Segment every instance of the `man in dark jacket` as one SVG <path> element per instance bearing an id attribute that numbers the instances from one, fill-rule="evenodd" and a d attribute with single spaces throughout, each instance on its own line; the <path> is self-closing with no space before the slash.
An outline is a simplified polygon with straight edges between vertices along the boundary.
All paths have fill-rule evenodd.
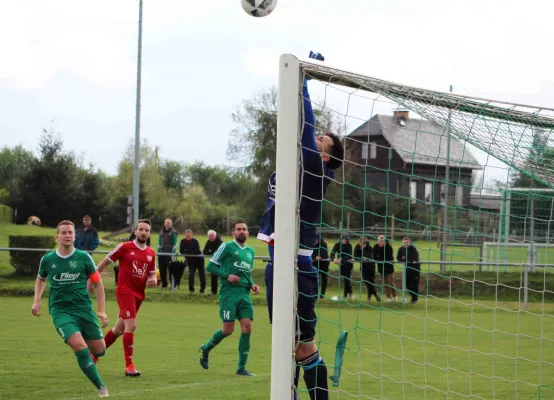
<path id="1" fill-rule="evenodd" d="M 168 218 L 164 223 L 164 228 L 160 232 L 158 242 L 158 253 L 164 253 L 177 254 L 177 246 L 178 234 L 172 225 L 172 220 Z M 162 289 L 166 289 L 168 285 L 168 268 L 172 260 L 172 256 L 168 255 L 158 255 L 158 267 L 160 271 L 160 276 L 162 285 Z"/>
<path id="2" fill-rule="evenodd" d="M 398 249 L 397 260 L 402 263 L 406 270 L 406 289 L 410 292 L 411 298 L 411 303 L 416 304 L 418 301 L 418 297 L 420 274 L 420 263 L 419 254 L 417 248 L 411 244 L 410 238 L 406 237 L 403 240 L 403 246 Z"/>
<path id="3" fill-rule="evenodd" d="M 319 297 L 322 298 L 325 296 L 327 286 L 328 278 L 329 267 L 330 263 L 329 256 L 328 246 L 324 239 L 319 240 L 319 236 L 316 242 L 315 248 L 312 254 L 312 260 L 313 264 L 318 270 L 320 286 L 320 290 Z"/>
<path id="4" fill-rule="evenodd" d="M 354 249 L 354 257 L 356 261 L 360 261 L 360 267 L 362 279 L 366 284 L 368 291 L 368 301 L 370 300 L 372 295 L 375 296 L 376 300 L 381 301 L 375 287 L 375 263 L 373 259 L 373 250 L 368 239 L 368 238 L 362 236 L 359 240 L 359 244 L 356 245 Z"/>
<path id="5" fill-rule="evenodd" d="M 187 230 L 185 233 L 185 238 L 180 241 L 180 253 L 185 255 L 185 259 L 189 268 L 189 291 L 194 294 L 194 283 L 196 270 L 198 270 L 200 279 L 200 293 L 204 293 L 206 284 L 205 278 L 204 261 L 198 240 L 194 238 L 192 230 Z"/>
<path id="6" fill-rule="evenodd" d="M 343 278 L 344 287 L 344 291 L 343 295 L 344 299 L 348 299 L 352 300 L 354 299 L 351 281 L 351 275 L 353 267 L 352 252 L 353 251 L 352 246 L 347 235 L 344 234 L 341 240 L 334 245 L 330 258 L 333 259 L 336 264 L 340 264 L 340 274 Z"/>
<path id="7" fill-rule="evenodd" d="M 99 243 L 98 233 L 94 227 L 93 229 L 91 222 L 91 218 L 89 215 L 85 215 L 82 220 L 83 224 L 76 232 L 76 238 L 74 243 L 74 247 L 80 250 L 87 251 L 94 251 L 98 247 Z"/>
<path id="8" fill-rule="evenodd" d="M 376 262 L 379 272 L 382 277 L 382 283 L 384 287 L 385 300 L 386 302 L 397 301 L 396 290 L 394 280 L 394 253 L 392 247 L 384 235 L 379 235 L 377 243 L 373 248 L 373 257 Z"/>
<path id="9" fill-rule="evenodd" d="M 212 230 L 208 230 L 208 239 L 205 244 L 203 251 L 203 254 L 209 259 L 215 253 L 222 243 L 222 241 L 218 234 Z M 217 295 L 218 289 L 218 276 L 211 273 L 211 295 Z"/>

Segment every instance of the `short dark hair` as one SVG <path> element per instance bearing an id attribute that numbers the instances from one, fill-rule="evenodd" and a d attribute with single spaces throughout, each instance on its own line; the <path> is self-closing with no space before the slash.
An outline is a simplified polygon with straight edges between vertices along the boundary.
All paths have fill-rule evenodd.
<path id="1" fill-rule="evenodd" d="M 235 221 L 233 225 L 233 230 L 235 230 L 237 224 L 243 224 L 247 225 L 246 221 L 243 219 L 239 219 Z"/>
<path id="2" fill-rule="evenodd" d="M 150 220 L 148 219 L 139 219 L 137 222 L 137 224 L 135 228 L 136 229 L 137 229 L 139 224 L 141 223 L 145 223 L 151 227 L 152 227 L 152 224 Z"/>
<path id="3" fill-rule="evenodd" d="M 69 225 L 75 228 L 75 224 L 71 221 L 67 220 L 61 220 L 57 225 L 57 233 L 59 233 L 59 227 L 65 225 Z"/>
<path id="4" fill-rule="evenodd" d="M 84 219 L 91 219 L 91 217 L 87 214 L 88 215 L 84 215 L 83 218 Z"/>
<path id="5" fill-rule="evenodd" d="M 344 157 L 344 147 L 341 139 L 338 135 L 331 133 L 326 133 L 326 135 L 332 139 L 333 145 L 329 153 L 330 158 L 326 165 L 333 170 L 338 169 L 342 164 Z"/>

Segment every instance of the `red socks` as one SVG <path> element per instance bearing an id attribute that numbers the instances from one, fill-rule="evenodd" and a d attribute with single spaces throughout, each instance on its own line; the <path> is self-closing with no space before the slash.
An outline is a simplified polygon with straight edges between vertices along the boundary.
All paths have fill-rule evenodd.
<path id="1" fill-rule="evenodd" d="M 134 333 L 129 333 L 125 332 L 123 335 L 123 343 L 125 362 L 127 367 L 133 365 L 132 359 L 134 344 Z"/>
<path id="2" fill-rule="evenodd" d="M 117 338 L 114 334 L 112 330 L 110 329 L 106 334 L 104 338 L 106 348 L 108 348 L 115 342 Z"/>

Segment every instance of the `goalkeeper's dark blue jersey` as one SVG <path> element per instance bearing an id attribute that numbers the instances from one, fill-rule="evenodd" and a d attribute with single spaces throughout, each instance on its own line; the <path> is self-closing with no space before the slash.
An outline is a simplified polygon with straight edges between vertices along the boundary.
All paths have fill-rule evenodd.
<path id="1" fill-rule="evenodd" d="M 317 234 L 317 227 L 320 221 L 322 210 L 322 202 L 329 184 L 334 177 L 334 172 L 328 168 L 327 164 L 323 162 L 315 140 L 315 119 L 306 81 L 303 87 L 303 106 L 304 118 L 300 117 L 303 124 L 302 139 L 302 165 L 300 169 L 300 186 L 301 190 L 300 217 L 300 239 L 299 256 L 310 256 L 316 244 Z M 266 209 L 261 224 L 258 238 L 270 244 L 274 241 L 276 173 L 274 172 L 269 179 Z"/>

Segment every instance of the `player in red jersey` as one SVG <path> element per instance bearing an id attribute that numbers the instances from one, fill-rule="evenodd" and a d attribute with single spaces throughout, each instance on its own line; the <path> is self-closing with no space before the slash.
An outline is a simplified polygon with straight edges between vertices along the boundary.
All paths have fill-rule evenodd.
<path id="1" fill-rule="evenodd" d="M 139 220 L 134 232 L 137 239 L 119 245 L 97 266 L 100 273 L 111 263 L 119 260 L 119 269 L 116 296 L 120 311 L 115 326 L 107 332 L 104 339 L 107 348 L 111 346 L 119 336 L 123 335 L 123 344 L 126 367 L 124 375 L 133 377 L 140 376 L 133 363 L 132 357 L 134 345 L 134 333 L 136 329 L 136 319 L 137 313 L 145 296 L 145 288 L 157 286 L 156 267 L 156 256 L 154 251 L 146 245 L 151 233 L 151 222 L 147 220 Z M 93 357 L 94 362 L 98 360 Z"/>

